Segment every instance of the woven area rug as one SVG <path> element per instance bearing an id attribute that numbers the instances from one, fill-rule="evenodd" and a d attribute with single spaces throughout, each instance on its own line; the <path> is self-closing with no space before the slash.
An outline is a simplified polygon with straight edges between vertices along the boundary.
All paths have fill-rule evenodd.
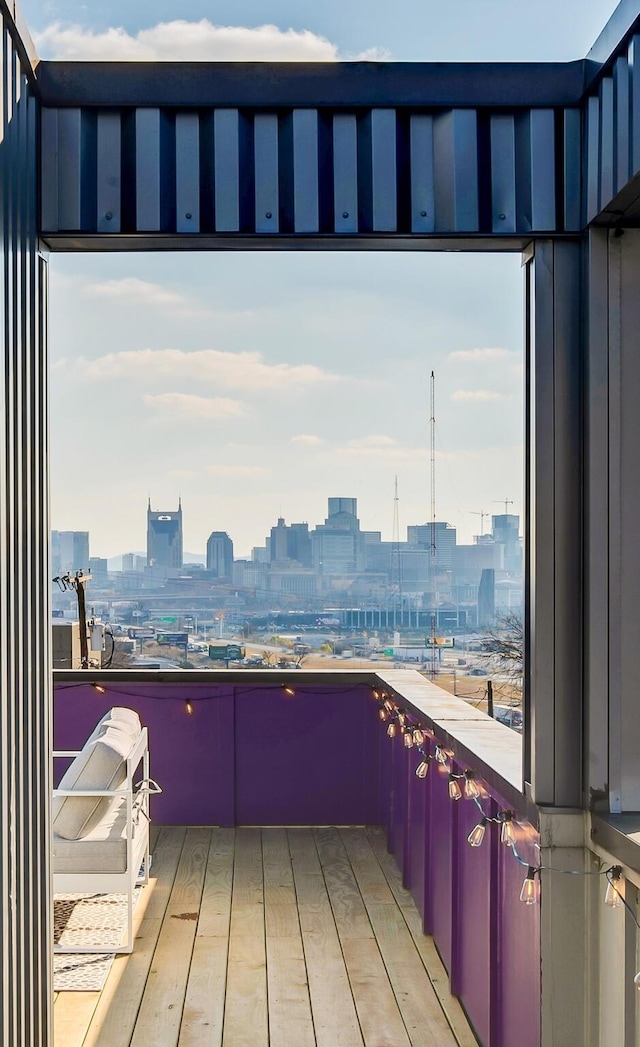
<path id="1" fill-rule="evenodd" d="M 94 946 L 98 948 L 119 945 L 126 934 L 127 920 L 127 894 L 96 895 L 92 894 L 56 894 L 54 898 L 54 942 L 66 946 Z M 114 954 L 98 953 L 67 953 L 54 955 L 54 991 L 99 991 L 103 988 L 114 958 Z M 140 895 L 141 888 L 137 888 L 134 895 L 134 908 Z"/>

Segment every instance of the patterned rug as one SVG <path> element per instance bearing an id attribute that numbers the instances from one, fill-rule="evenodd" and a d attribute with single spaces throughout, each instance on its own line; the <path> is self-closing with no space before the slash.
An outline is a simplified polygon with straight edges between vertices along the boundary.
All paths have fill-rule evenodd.
<path id="1" fill-rule="evenodd" d="M 96 895 L 88 894 L 56 894 L 54 898 L 54 942 L 66 946 L 94 946 L 98 949 L 120 944 L 126 934 L 127 920 L 127 894 Z M 54 954 L 54 991 L 99 991 L 103 988 L 114 958 L 114 954 L 96 952 Z M 137 888 L 134 895 L 134 909 L 140 895 L 141 888 Z"/>

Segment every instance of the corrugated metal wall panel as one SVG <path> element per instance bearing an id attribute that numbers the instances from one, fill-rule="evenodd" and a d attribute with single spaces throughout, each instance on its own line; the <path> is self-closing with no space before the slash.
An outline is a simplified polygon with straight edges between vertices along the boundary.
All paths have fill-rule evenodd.
<path id="1" fill-rule="evenodd" d="M 319 109 L 262 110 L 141 108 L 136 110 L 44 109 L 42 120 L 42 218 L 44 234 L 218 234 L 241 233 L 261 236 L 330 234 L 355 235 L 504 235 L 574 231 L 575 223 L 564 225 L 568 197 L 575 191 L 575 154 L 565 155 L 563 147 L 579 151 L 580 137 L 556 135 L 556 110 L 540 109 L 493 113 L 464 109 L 413 112 L 382 106 L 350 112 Z M 485 123 L 488 130 L 489 166 L 483 140 Z"/>
<path id="2" fill-rule="evenodd" d="M 0 551 L 3 567 L 0 577 L 0 944 L 0 1042 L 15 1047 L 46 1047 L 51 1041 L 52 996 L 51 987 L 52 910 L 50 888 L 50 757 L 49 550 L 46 370 L 46 263 L 38 252 L 37 202 L 38 198 L 37 154 L 39 115 L 26 70 L 22 68 L 7 24 L 2 29 L 2 92 L 0 177 L 3 273 L 3 291 L 0 297 L 3 362 L 0 378 L 4 418 L 0 433 Z M 46 207 L 52 215 L 60 209 L 55 167 L 52 181 L 47 184 Z M 55 156 L 59 124 L 57 113 L 42 125 Z M 68 202 L 79 208 L 78 196 Z"/>

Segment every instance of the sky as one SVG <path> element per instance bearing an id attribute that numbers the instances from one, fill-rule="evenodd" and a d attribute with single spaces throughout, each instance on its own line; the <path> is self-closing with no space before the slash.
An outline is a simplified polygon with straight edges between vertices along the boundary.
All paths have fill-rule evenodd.
<path id="1" fill-rule="evenodd" d="M 147 498 L 156 509 L 171 510 L 182 497 L 185 550 L 202 553 L 211 530 L 227 530 L 239 556 L 262 544 L 277 516 L 314 525 L 324 521 L 328 496 L 357 496 L 361 527 L 392 537 L 394 482 L 397 475 L 401 536 L 407 525 L 429 520 L 429 374 L 436 373 L 437 517 L 455 525 L 463 542 L 480 532 L 480 513 L 522 512 L 522 277 L 518 255 L 291 253 L 212 253 L 192 254 L 51 256 L 51 365 L 52 527 L 90 532 L 92 555 L 109 556 L 145 548 Z M 72 0 L 22 0 L 21 6 L 41 57 L 74 59 L 335 60 L 355 58 L 440 61 L 569 60 L 585 54 L 616 6 L 611 0 L 482 0 L 454 0 L 446 5 L 429 0 L 325 0 L 321 3 L 277 0 L 182 0 L 178 8 L 162 0 L 85 4 Z"/>

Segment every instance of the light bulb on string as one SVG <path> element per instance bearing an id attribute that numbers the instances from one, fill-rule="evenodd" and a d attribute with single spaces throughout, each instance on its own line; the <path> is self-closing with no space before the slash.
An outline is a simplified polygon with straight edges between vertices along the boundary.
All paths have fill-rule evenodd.
<path id="1" fill-rule="evenodd" d="M 621 889 L 622 885 L 622 868 L 619 866 L 614 866 L 609 872 L 607 876 L 607 886 L 604 900 L 605 904 L 612 908 L 618 908 L 623 905 Z"/>
<path id="2" fill-rule="evenodd" d="M 448 791 L 450 799 L 456 801 L 462 799 L 462 792 L 458 781 L 454 775 L 450 773 L 448 785 Z"/>
<path id="3" fill-rule="evenodd" d="M 283 692 L 286 697 L 295 697 L 296 692 L 294 688 L 290 686 L 285 684 L 281 684 L 281 688 Z"/>
<path id="4" fill-rule="evenodd" d="M 390 723 L 387 729 L 387 733 L 389 737 L 389 738 L 393 738 L 395 736 L 396 732 L 396 726 L 394 722 Z"/>
<path id="5" fill-rule="evenodd" d="M 393 702 L 389 699 L 387 698 L 384 703 L 385 707 L 386 708 L 388 712 L 393 712 L 395 707 L 394 706 Z"/>
<path id="6" fill-rule="evenodd" d="M 469 771 L 465 771 L 464 778 L 464 796 L 468 799 L 478 799 L 480 796 L 480 790 L 476 780 L 473 775 L 473 772 Z"/>
<path id="7" fill-rule="evenodd" d="M 539 899 L 539 890 L 540 886 L 537 877 L 538 870 L 530 865 L 520 893 L 520 901 L 527 905 L 536 905 Z"/>
<path id="8" fill-rule="evenodd" d="M 404 736 L 404 746 L 408 749 L 413 747 L 414 743 L 413 735 L 411 731 L 405 731 Z"/>
<path id="9" fill-rule="evenodd" d="M 105 694 L 106 692 L 106 688 L 99 684 L 92 681 L 91 685 L 93 689 L 95 689 L 96 692 L 100 694 Z"/>
<path id="10" fill-rule="evenodd" d="M 193 715 L 193 707 L 192 703 L 188 700 L 186 700 L 185 703 L 185 710 L 186 714 L 190 716 Z"/>
<path id="11" fill-rule="evenodd" d="M 425 756 L 425 757 L 417 767 L 415 773 L 418 778 L 422 779 L 426 778 L 428 773 L 429 767 L 429 758 Z"/>
<path id="12" fill-rule="evenodd" d="M 386 721 L 388 717 L 387 709 L 383 708 L 379 708 L 379 717 L 381 721 Z"/>
<path id="13" fill-rule="evenodd" d="M 479 847 L 483 842 L 485 836 L 488 819 L 484 815 L 480 822 L 472 829 L 467 838 L 468 843 L 473 847 Z"/>
<path id="14" fill-rule="evenodd" d="M 397 716 L 398 722 L 400 725 L 404 727 L 406 723 L 406 714 L 402 712 L 398 712 Z"/>
<path id="15" fill-rule="evenodd" d="M 435 749 L 435 758 L 438 763 L 443 766 L 447 764 L 447 754 L 441 746 L 437 745 Z"/>
<path id="16" fill-rule="evenodd" d="M 501 838 L 501 842 L 507 846 L 514 847 L 516 840 L 513 822 L 513 813 L 510 811 L 504 811 L 502 817 Z"/>
<path id="17" fill-rule="evenodd" d="M 423 745 L 425 741 L 425 737 L 424 733 L 421 728 L 414 728 L 413 733 L 413 741 L 416 746 Z"/>

